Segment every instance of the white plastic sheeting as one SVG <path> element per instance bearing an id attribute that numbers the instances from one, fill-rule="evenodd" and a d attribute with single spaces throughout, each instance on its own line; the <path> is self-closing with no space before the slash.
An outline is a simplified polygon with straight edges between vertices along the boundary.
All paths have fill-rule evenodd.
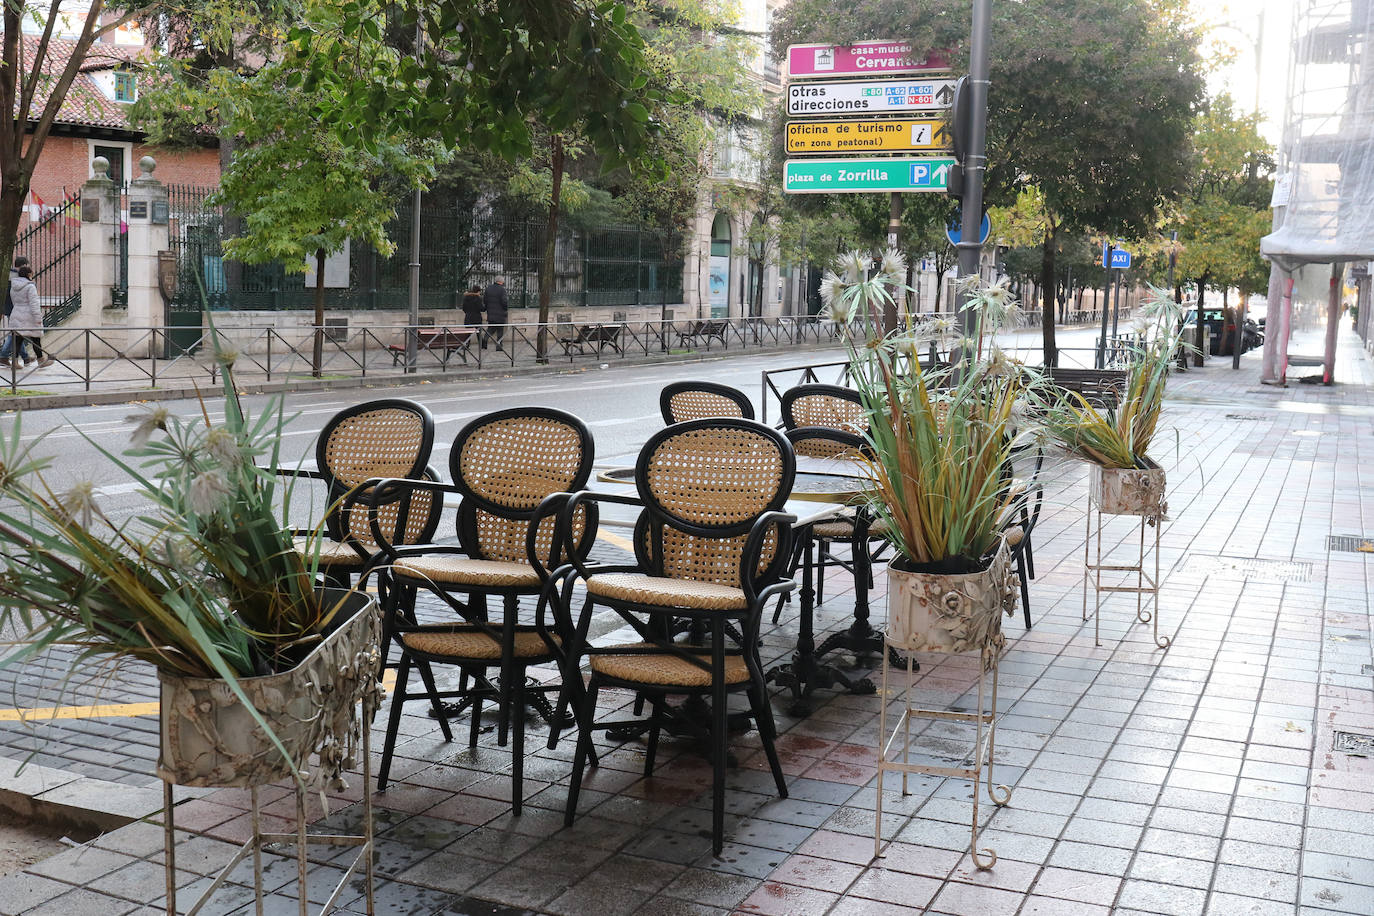
<path id="1" fill-rule="evenodd" d="M 1261 240 L 1261 253 L 1289 272 L 1304 263 L 1334 263 L 1374 258 L 1374 0 L 1307 0 L 1298 16 L 1291 81 L 1290 113 L 1285 131 L 1285 173 L 1276 190 L 1276 206 L 1285 206 L 1281 227 Z"/>

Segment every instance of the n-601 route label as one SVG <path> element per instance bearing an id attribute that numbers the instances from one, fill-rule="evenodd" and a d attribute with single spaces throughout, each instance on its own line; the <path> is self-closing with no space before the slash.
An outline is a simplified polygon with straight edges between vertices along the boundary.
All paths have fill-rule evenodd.
<path id="1" fill-rule="evenodd" d="M 789 116 L 811 116 L 845 114 L 874 114 L 908 112 L 949 108 L 953 103 L 955 79 L 924 80 L 894 79 L 839 82 L 793 82 L 787 87 L 787 112 Z"/>
<path id="2" fill-rule="evenodd" d="M 889 118 L 865 120 L 789 122 L 786 133 L 786 150 L 788 154 L 867 152 L 898 152 L 947 149 L 952 139 L 944 122 L 936 119 Z"/>

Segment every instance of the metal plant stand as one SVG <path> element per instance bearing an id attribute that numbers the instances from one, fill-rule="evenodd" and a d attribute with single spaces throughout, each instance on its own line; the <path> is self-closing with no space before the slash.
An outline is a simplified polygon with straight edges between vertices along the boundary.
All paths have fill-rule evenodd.
<path id="1" fill-rule="evenodd" d="M 888 569 L 888 625 L 884 638 L 875 829 L 875 858 L 882 855 L 882 810 L 884 774 L 892 770 L 902 774 L 902 794 L 908 794 L 908 775 L 914 773 L 973 779 L 970 855 L 978 869 L 992 868 L 998 857 L 993 849 L 979 849 L 979 796 L 985 784 L 989 799 L 998 807 L 1009 803 L 1013 791 L 1005 785 L 994 786 L 994 767 L 999 659 L 1006 642 L 999 621 L 1016 611 L 1017 599 L 1016 579 L 1010 566 L 1008 549 L 1003 541 L 989 566 L 967 573 L 942 573 L 918 570 L 903 561 L 893 560 Z M 977 653 L 979 661 L 977 704 L 975 711 L 963 712 L 919 708 L 913 704 L 912 693 L 915 666 L 912 653 L 919 651 L 959 654 Z M 911 720 L 915 718 L 971 723 L 976 727 L 971 766 L 938 766 L 910 762 Z M 889 734 L 887 716 L 889 672 L 895 666 L 905 672 L 901 715 Z M 903 664 L 893 665 L 894 649 L 907 653 Z M 991 704 L 986 705 L 986 679 L 991 673 Z M 895 759 L 894 746 L 900 741 L 900 760 Z"/>
<path id="2" fill-rule="evenodd" d="M 1159 539 L 1167 505 L 1160 499 L 1133 506 L 1124 511 L 1111 511 L 1120 507 L 1109 491 L 1104 500 L 1103 487 L 1090 485 L 1085 527 L 1082 621 L 1088 621 L 1088 592 L 1091 585 L 1093 594 L 1094 644 L 1100 647 L 1100 615 L 1103 594 L 1124 593 L 1136 595 L 1136 618 L 1138 622 L 1152 624 L 1153 639 L 1157 648 L 1167 648 L 1171 642 L 1169 637 L 1160 635 L 1158 598 L 1160 578 Z M 1102 546 L 1103 516 L 1135 517 L 1139 524 L 1138 552 L 1134 564 L 1104 564 Z M 1103 584 L 1103 572 L 1114 574 L 1118 573 L 1135 574 L 1135 585 Z M 1147 557 L 1146 528 L 1153 528 L 1152 558 Z M 1147 562 L 1152 559 L 1153 573 L 1147 572 Z"/>
<path id="3" fill-rule="evenodd" d="M 297 892 L 300 916 L 308 916 L 308 868 L 307 845 L 356 846 L 358 850 L 330 895 L 318 912 L 319 916 L 333 912 L 341 894 L 361 863 L 366 875 L 366 911 L 370 916 L 375 912 L 374 893 L 373 819 L 371 781 L 370 727 L 362 728 L 363 792 L 364 815 L 361 835 L 307 834 L 306 792 L 298 783 L 295 788 L 296 833 L 264 833 L 261 829 L 258 786 L 249 787 L 251 803 L 252 835 L 220 872 L 187 912 L 185 916 L 196 916 L 235 868 L 251 854 L 253 861 L 256 916 L 263 916 L 262 852 L 267 843 L 295 844 L 297 864 Z M 164 782 L 164 838 L 166 890 L 166 911 L 169 916 L 177 916 L 175 850 L 175 827 L 173 813 L 173 783 Z M 371 722 L 371 710 L 367 710 L 364 722 Z"/>
<path id="4" fill-rule="evenodd" d="M 882 829 L 884 773 L 893 771 L 902 773 L 902 794 L 908 794 L 908 776 L 912 773 L 973 779 L 970 855 L 978 869 L 991 869 L 997 861 L 997 853 L 991 848 L 979 849 L 979 795 L 984 786 L 992 803 L 999 807 L 1010 803 L 1013 789 L 1005 785 L 994 785 L 994 768 L 999 646 L 989 645 L 980 652 L 977 710 L 972 712 L 959 712 L 918 708 L 912 704 L 914 664 L 909 653 L 900 669 L 906 674 L 902 691 L 903 711 L 889 735 L 887 725 L 887 704 L 890 663 L 888 656 L 899 646 L 890 646 L 884 654 L 880 715 L 880 740 L 885 740 L 878 758 L 877 797 L 875 819 L 875 858 L 883 855 Z M 911 718 L 974 723 L 975 729 L 972 766 L 940 766 L 910 763 Z M 991 704 L 985 707 L 985 683 L 991 673 Z M 900 739 L 901 761 L 891 759 L 894 745 Z"/>

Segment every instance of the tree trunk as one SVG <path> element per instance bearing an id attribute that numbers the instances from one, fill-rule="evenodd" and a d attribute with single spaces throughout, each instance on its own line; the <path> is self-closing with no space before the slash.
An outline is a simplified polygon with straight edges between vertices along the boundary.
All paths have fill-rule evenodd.
<path id="1" fill-rule="evenodd" d="M 12 182 L 7 180 L 0 187 L 0 239 L 11 239 L 11 245 L 0 246 L 0 269 L 7 271 L 12 265 L 13 243 L 18 237 L 18 227 L 28 193 L 28 182 L 24 176 L 20 175 Z"/>
<path id="2" fill-rule="evenodd" d="M 326 251 L 321 247 L 316 250 L 316 270 L 314 304 L 314 322 L 315 326 L 312 355 L 312 376 L 318 378 L 322 376 L 323 348 L 324 306 L 324 282 Z"/>
<path id="3" fill-rule="evenodd" d="M 1057 348 L 1055 338 L 1055 311 L 1054 304 L 1055 274 L 1056 227 L 1052 219 L 1048 225 L 1042 245 L 1042 257 L 1040 287 L 1046 293 L 1043 297 L 1042 326 L 1043 366 L 1048 367 L 1057 367 Z"/>
<path id="4" fill-rule="evenodd" d="M 538 297 L 539 325 L 537 336 L 537 362 L 548 363 L 548 337 L 547 324 L 549 319 L 554 280 L 558 223 L 564 165 L 564 149 L 561 135 L 555 133 L 552 138 L 552 149 L 550 162 L 551 176 L 551 191 L 543 262 L 540 273 Z"/>
<path id="5" fill-rule="evenodd" d="M 1196 306 L 1195 335 L 1195 343 L 1196 351 L 1194 355 L 1194 365 L 1198 367 L 1202 366 L 1207 352 L 1207 332 L 1203 320 L 1203 307 L 1205 292 L 1205 286 L 1210 274 L 1210 272 L 1197 279 L 1198 292 Z"/>

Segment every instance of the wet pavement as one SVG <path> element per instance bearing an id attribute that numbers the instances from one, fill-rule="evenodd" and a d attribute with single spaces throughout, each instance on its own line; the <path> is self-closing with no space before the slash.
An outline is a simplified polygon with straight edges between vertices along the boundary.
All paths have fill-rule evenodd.
<path id="1" fill-rule="evenodd" d="M 1259 387 L 1257 351 L 1233 374 L 1226 359 L 1174 377 L 1155 456 L 1169 473 L 1169 519 L 1160 531 L 1161 629 L 1174 643 L 1158 650 L 1125 595 L 1104 602 L 1101 648 L 1081 613 L 1087 467 L 1071 460 L 1046 465 L 1044 513 L 1036 530 L 1030 631 L 1017 616 L 1005 622 L 995 779 L 1015 788 L 1006 808 L 983 804 L 984 842 L 1000 855 L 992 871 L 978 870 L 968 854 L 971 784 L 967 779 L 912 776 L 905 797 L 893 778 L 883 801 L 886 856 L 872 858 L 879 698 L 820 691 L 809 717 L 790 716 L 786 697 L 773 698 L 790 798 L 778 800 L 755 733 L 734 736 L 724 853 L 710 854 L 710 768 L 688 743 L 664 739 L 653 777 L 642 776 L 644 744 L 603 745 L 601 766 L 587 774 L 574 827 L 561 828 L 573 747 L 566 739 L 550 752 L 534 726 L 527 747 L 524 813 L 510 815 L 510 754 L 488 730 L 472 752 L 462 738 L 446 744 L 419 703 L 404 715 L 393 784 L 377 795 L 377 913 L 784 914 L 1227 914 L 1374 913 L 1374 765 L 1367 747 L 1374 728 L 1369 555 L 1352 549 L 1373 532 L 1374 370 L 1347 334 L 1335 386 Z M 159 913 L 163 891 L 154 715 L 105 719 L 110 735 L 85 734 L 88 769 L 71 769 L 67 753 L 38 761 L 17 778 L 6 763 L 0 786 L 70 804 L 118 793 L 131 814 L 149 816 L 0 881 L 0 914 Z M 178 792 L 178 881 L 183 910 L 248 833 L 246 792 Z M 971 658 L 925 656 L 916 686 L 923 706 L 970 709 L 977 669 Z M 925 760 L 951 765 L 966 758 L 968 730 L 941 723 L 913 728 L 913 746 Z M 854 589 L 833 569 L 816 621 L 821 635 L 847 627 Z M 362 812 L 357 778 L 324 812 L 312 804 L 312 830 L 354 829 Z M 271 856 L 267 913 L 296 913 L 294 860 Z M 204 913 L 252 913 L 251 871 L 243 864 Z M 797 628 L 795 601 L 763 638 L 765 668 L 789 657 Z M 312 912 L 340 874 L 339 855 L 321 849 L 311 871 Z M 17 762 L 43 730 L 0 722 L 0 753 Z M 287 829 L 293 804 L 285 787 L 263 790 L 269 828 Z M 1112 519 L 1106 544 L 1124 560 L 1138 543 L 1130 519 Z M 345 913 L 364 912 L 356 879 L 341 901 Z M 606 691 L 600 715 L 631 703 L 629 695 Z M 877 574 L 874 619 L 883 619 L 885 576 Z M 844 657 L 853 674 L 867 673 L 878 660 Z"/>

